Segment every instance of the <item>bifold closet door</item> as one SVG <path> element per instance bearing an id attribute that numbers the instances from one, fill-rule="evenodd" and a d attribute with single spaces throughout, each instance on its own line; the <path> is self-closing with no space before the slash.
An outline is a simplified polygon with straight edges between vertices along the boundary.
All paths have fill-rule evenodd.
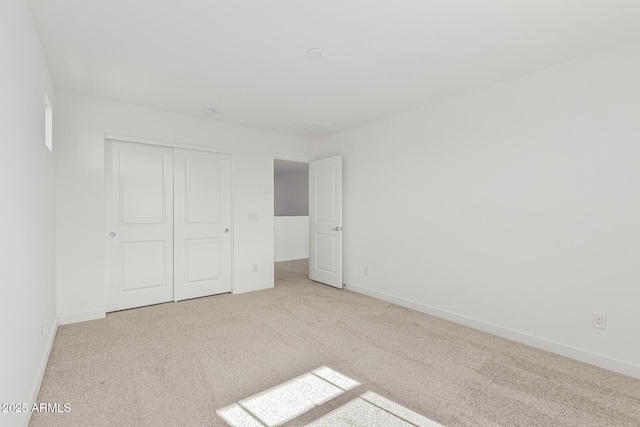
<path id="1" fill-rule="evenodd" d="M 231 155 L 180 149 L 175 148 L 174 153 L 174 297 L 176 301 L 227 292 L 231 290 Z"/>
<path id="2" fill-rule="evenodd" d="M 173 300 L 173 148 L 114 141 L 109 141 L 107 149 L 106 179 L 107 213 L 107 282 L 106 303 L 107 311 L 113 311 L 165 302 Z"/>

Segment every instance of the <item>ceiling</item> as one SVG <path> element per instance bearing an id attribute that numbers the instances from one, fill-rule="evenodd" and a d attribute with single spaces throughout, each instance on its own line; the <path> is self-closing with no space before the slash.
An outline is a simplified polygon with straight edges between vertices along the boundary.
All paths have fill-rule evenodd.
<path id="1" fill-rule="evenodd" d="M 640 0 L 181 0 L 29 0 L 50 68 L 57 89 L 276 132 L 321 137 L 419 107 L 640 38 Z M 305 54 L 312 47 L 325 51 L 321 59 L 312 59 Z M 206 106 L 218 111 L 209 117 L 201 112 Z"/>

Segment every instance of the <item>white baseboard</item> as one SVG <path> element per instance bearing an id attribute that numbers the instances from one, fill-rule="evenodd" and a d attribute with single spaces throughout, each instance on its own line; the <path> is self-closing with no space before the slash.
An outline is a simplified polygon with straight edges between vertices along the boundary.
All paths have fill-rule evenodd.
<path id="1" fill-rule="evenodd" d="M 54 319 L 53 327 L 49 333 L 44 353 L 43 353 L 38 372 L 32 390 L 30 399 L 28 404 L 30 408 L 37 402 L 38 395 L 43 381 L 55 338 L 57 333 L 58 325 L 58 319 Z M 22 425 L 28 427 L 31 417 L 32 411 L 26 411 Z"/>
<path id="2" fill-rule="evenodd" d="M 307 253 L 308 254 L 288 255 L 276 257 L 275 262 L 289 261 L 296 260 L 305 259 L 309 258 L 309 254 Z"/>
<path id="3" fill-rule="evenodd" d="M 93 311 L 85 312 L 63 315 L 58 317 L 58 324 L 61 325 L 76 323 L 98 319 L 102 319 L 106 317 L 106 311 L 102 310 Z"/>
<path id="4" fill-rule="evenodd" d="M 525 333 L 473 318 L 412 301 L 383 292 L 373 290 L 351 283 L 345 283 L 346 289 L 431 315 L 517 342 L 544 350 L 576 360 L 626 375 L 631 377 L 640 379 L 640 365 L 638 365 L 599 354 L 551 340 Z"/>
<path id="5" fill-rule="evenodd" d="M 261 290 L 270 289 L 274 287 L 274 282 L 266 282 L 262 283 L 254 284 L 242 286 L 234 286 L 233 291 L 232 289 L 232 294 L 239 294 L 249 292 L 257 291 Z"/>

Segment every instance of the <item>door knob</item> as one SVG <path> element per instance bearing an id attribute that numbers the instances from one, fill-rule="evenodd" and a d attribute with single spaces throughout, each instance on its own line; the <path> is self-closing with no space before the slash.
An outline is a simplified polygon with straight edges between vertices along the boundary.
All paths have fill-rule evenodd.
<path id="1" fill-rule="evenodd" d="M 225 228 L 224 232 L 225 230 L 225 233 L 229 233 L 230 229 L 229 228 Z"/>
<path id="2" fill-rule="evenodd" d="M 114 238 L 116 237 L 116 233 L 114 232 L 110 232 L 109 235 L 110 238 Z"/>
<path id="3" fill-rule="evenodd" d="M 341 227 L 336 227 L 331 230 L 335 231 L 340 231 L 341 229 Z"/>

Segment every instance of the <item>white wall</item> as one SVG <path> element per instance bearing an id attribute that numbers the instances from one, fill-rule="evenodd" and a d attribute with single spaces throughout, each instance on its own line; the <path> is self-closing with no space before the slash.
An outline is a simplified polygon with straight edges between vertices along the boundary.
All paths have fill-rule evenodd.
<path id="1" fill-rule="evenodd" d="M 273 286 L 273 265 L 274 249 L 272 216 L 273 210 L 273 153 L 305 157 L 313 155 L 313 145 L 308 140 L 224 124 L 209 120 L 193 118 L 109 101 L 59 92 L 57 98 L 57 220 L 58 240 L 57 251 L 58 311 L 61 323 L 97 318 L 104 315 L 105 261 L 104 139 L 104 132 L 110 133 L 190 144 L 195 144 L 230 150 L 233 164 L 233 255 L 234 293 Z M 257 221 L 249 221 L 249 214 L 257 214 Z M 252 272 L 252 264 L 258 264 L 258 273 Z"/>
<path id="2" fill-rule="evenodd" d="M 640 308 L 640 42 L 529 75 L 438 104 L 330 137 L 318 143 L 318 157 L 344 154 L 344 211 L 345 279 L 349 287 L 588 362 L 640 377 L 639 332 Z M 607 314 L 608 330 L 604 331 L 591 328 L 591 312 Z M 369 276 L 363 275 L 363 266 L 369 266 Z"/>
<path id="3" fill-rule="evenodd" d="M 0 142 L 2 149 L 0 160 L 0 192 L 2 199 L 0 210 L 0 328 L 1 335 L 0 358 L 0 403 L 31 403 L 35 400 L 55 331 L 55 246 L 54 155 L 44 145 L 44 95 L 46 91 L 55 109 L 54 92 L 37 34 L 26 2 L 21 0 L 8 0 L 0 3 Z M 29 415 L 0 413 L 0 426 L 26 425 Z"/>
<path id="4" fill-rule="evenodd" d="M 279 216 L 274 218 L 275 232 L 275 262 L 309 258 L 309 216 Z"/>

